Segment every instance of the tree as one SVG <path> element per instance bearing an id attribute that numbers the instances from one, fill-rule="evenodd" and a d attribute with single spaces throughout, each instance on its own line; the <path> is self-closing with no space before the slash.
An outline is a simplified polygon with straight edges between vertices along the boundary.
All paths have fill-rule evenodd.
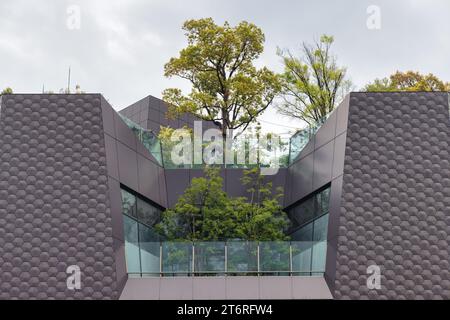
<path id="1" fill-rule="evenodd" d="M 341 100 L 350 90 L 352 86 L 350 80 L 346 79 L 346 69 L 337 66 L 336 59 L 330 52 L 330 48 L 334 40 L 332 36 L 322 35 L 319 41 L 312 45 L 305 43 L 302 44 L 302 53 L 300 57 L 294 57 L 289 50 L 285 51 L 279 50 L 278 54 L 282 57 L 284 65 L 284 71 L 281 76 L 282 80 L 282 88 L 283 102 L 278 107 L 279 113 L 286 116 L 302 120 L 311 125 L 317 122 L 334 109 Z"/>
<path id="2" fill-rule="evenodd" d="M 191 184 L 179 198 L 173 209 L 169 209 L 164 212 L 162 220 L 156 227 L 159 232 L 165 237 L 170 240 L 216 240 L 227 237 L 231 233 L 234 226 L 229 208 L 229 202 L 226 193 L 222 190 L 223 182 L 217 169 L 213 168 L 205 168 L 205 177 L 193 178 Z"/>
<path id="3" fill-rule="evenodd" d="M 244 175 L 241 180 L 243 185 L 247 186 L 248 197 L 239 197 L 231 200 L 232 210 L 236 213 L 238 223 L 236 225 L 235 230 L 237 238 L 253 241 L 263 241 L 286 240 L 289 238 L 285 233 L 285 229 L 288 224 L 288 220 L 287 215 L 283 211 L 279 201 L 283 196 L 283 190 L 280 186 L 273 195 L 271 182 L 264 182 L 264 176 L 261 175 L 259 167 L 244 171 Z"/>
<path id="4" fill-rule="evenodd" d="M 8 94 L 12 94 L 13 92 L 13 90 L 9 87 L 8 87 L 3 90 L 2 91 L 0 94 L 0 96 L 3 95 Z"/>
<path id="5" fill-rule="evenodd" d="M 371 83 L 369 83 L 363 90 L 370 92 L 382 91 L 380 92 L 393 91 L 450 91 L 450 82 L 446 83 L 434 75 L 430 73 L 427 75 L 420 74 L 419 72 L 410 71 L 404 72 L 397 71 L 388 78 L 376 79 Z"/>
<path id="6" fill-rule="evenodd" d="M 202 120 L 213 121 L 221 126 L 224 140 L 229 129 L 244 131 L 257 117 L 267 109 L 279 91 L 280 86 L 277 75 L 265 67 L 258 69 L 253 65 L 253 61 L 258 58 L 263 51 L 263 45 L 265 38 L 263 32 L 255 25 L 244 21 L 239 23 L 236 27 L 231 27 L 226 21 L 223 26 L 216 25 L 211 18 L 195 20 L 188 20 L 183 25 L 188 41 L 188 46 L 179 52 L 179 57 L 171 58 L 164 68 L 166 78 L 175 76 L 188 80 L 192 87 L 191 92 L 185 96 L 180 89 L 172 88 L 164 90 L 163 98 L 169 105 L 169 116 L 175 116 L 185 112 L 193 114 Z"/>
<path id="7" fill-rule="evenodd" d="M 272 195 L 272 184 L 264 182 L 258 168 L 244 171 L 243 184 L 248 186 L 249 197 L 242 197 L 230 198 L 223 190 L 223 180 L 220 176 L 218 168 L 206 167 L 205 172 L 205 177 L 194 178 L 189 186 L 178 200 L 173 209 L 169 209 L 164 212 L 162 220 L 156 227 L 159 233 L 168 240 L 210 241 L 231 239 L 252 240 L 285 240 L 287 237 L 284 232 L 288 220 L 279 203 L 279 198 L 283 195 L 282 190 L 277 190 L 276 195 Z"/>

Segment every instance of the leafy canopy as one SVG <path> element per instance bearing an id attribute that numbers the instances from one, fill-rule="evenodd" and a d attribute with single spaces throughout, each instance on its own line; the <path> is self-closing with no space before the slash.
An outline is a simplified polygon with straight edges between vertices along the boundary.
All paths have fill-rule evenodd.
<path id="1" fill-rule="evenodd" d="M 450 83 L 446 83 L 431 73 L 427 75 L 420 74 L 419 72 L 410 71 L 404 72 L 397 71 L 388 78 L 376 79 L 373 82 L 368 84 L 364 89 L 365 91 L 374 92 L 378 91 L 382 92 L 403 91 L 450 91 Z"/>
<path id="2" fill-rule="evenodd" d="M 156 227 L 159 233 L 169 240 L 210 241 L 231 239 L 250 240 L 284 240 L 288 237 L 283 233 L 288 223 L 287 215 L 283 212 L 278 200 L 282 195 L 282 190 L 278 190 L 274 197 L 272 193 L 272 184 L 264 182 L 258 168 L 245 171 L 241 182 L 248 187 L 248 197 L 242 197 L 230 198 L 223 190 L 223 180 L 220 176 L 217 168 L 210 167 L 205 169 L 205 177 L 193 178 L 191 184 L 180 197 L 173 209 L 166 210 L 163 214 L 162 220 Z"/>
<path id="3" fill-rule="evenodd" d="M 216 25 L 211 18 L 186 21 L 183 26 L 188 42 L 188 46 L 180 51 L 179 56 L 171 59 L 165 66 L 165 77 L 176 76 L 187 80 L 191 83 L 192 89 L 188 95 L 184 95 L 180 89 L 174 88 L 166 89 L 163 93 L 163 98 L 169 105 L 169 116 L 176 116 L 185 112 L 193 114 L 203 120 L 213 121 L 221 125 L 224 137 L 227 129 L 236 129 L 245 130 L 249 124 L 255 121 L 256 117 L 267 109 L 280 89 L 278 78 L 274 73 L 265 67 L 258 69 L 253 65 L 253 61 L 258 58 L 263 51 L 264 35 L 261 30 L 253 24 L 243 21 L 233 28 L 226 21 L 223 26 Z"/>
<path id="4" fill-rule="evenodd" d="M 6 87 L 8 88 L 3 89 L 0 94 L 0 96 L 3 95 L 8 94 L 12 94 L 13 92 L 13 91 L 10 87 Z"/>
<path id="5" fill-rule="evenodd" d="M 285 51 L 279 50 L 278 54 L 282 57 L 284 65 L 284 71 L 281 76 L 282 82 L 283 103 L 278 106 L 279 112 L 283 115 L 302 120 L 311 125 L 317 122 L 334 109 L 341 100 L 350 90 L 352 86 L 350 80 L 346 79 L 346 69 L 337 65 L 336 58 L 331 54 L 330 49 L 334 40 L 332 36 L 323 35 L 320 40 L 312 45 L 304 42 L 302 45 L 302 51 L 300 57 L 295 57 L 289 50 Z"/>

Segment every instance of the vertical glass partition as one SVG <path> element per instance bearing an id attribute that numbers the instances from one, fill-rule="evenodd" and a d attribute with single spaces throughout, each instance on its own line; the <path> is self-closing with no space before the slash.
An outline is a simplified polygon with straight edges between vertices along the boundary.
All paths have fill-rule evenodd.
<path id="1" fill-rule="evenodd" d="M 227 271 L 229 274 L 248 275 L 257 273 L 258 269 L 258 242 L 238 241 L 231 241 L 226 243 L 227 255 Z"/>
<path id="2" fill-rule="evenodd" d="M 195 272 L 205 275 L 214 274 L 218 274 L 225 273 L 226 269 L 225 265 L 226 261 L 225 248 L 225 242 L 195 242 L 194 245 L 194 268 Z"/>
<path id="3" fill-rule="evenodd" d="M 276 242 L 259 242 L 259 251 L 260 269 L 259 271 L 268 275 L 288 275 L 290 268 L 290 242 L 282 241 Z"/>
<path id="4" fill-rule="evenodd" d="M 127 268 L 129 274 L 133 276 L 162 276 L 166 277 L 185 276 L 314 276 L 322 276 L 325 270 L 327 240 L 319 241 L 297 241 L 253 242 L 241 241 L 219 242 L 162 242 L 150 241 L 136 242 L 136 230 L 142 226 L 137 226 L 133 219 L 126 218 L 127 238 L 126 246 Z M 135 236 L 130 237 L 133 232 Z"/>
<path id="5" fill-rule="evenodd" d="M 193 247 L 192 243 L 188 242 L 164 242 L 161 244 L 162 254 L 162 274 L 170 276 L 187 276 L 191 275 L 192 271 Z"/>

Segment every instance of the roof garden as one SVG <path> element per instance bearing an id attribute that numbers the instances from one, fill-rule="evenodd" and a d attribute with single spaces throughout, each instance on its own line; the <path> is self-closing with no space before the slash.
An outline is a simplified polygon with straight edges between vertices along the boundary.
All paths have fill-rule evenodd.
<path id="1" fill-rule="evenodd" d="M 207 164 L 221 164 L 228 168 L 246 168 L 259 167 L 278 168 L 287 167 L 295 161 L 301 152 L 326 120 L 328 116 L 324 117 L 319 121 L 300 130 L 289 138 L 282 138 L 278 136 L 269 134 L 267 136 L 243 134 L 225 143 L 212 139 L 206 141 L 202 136 L 199 147 L 195 146 L 196 140 L 190 132 L 183 134 L 177 133 L 172 139 L 161 139 L 151 130 L 142 127 L 119 113 L 121 118 L 160 165 L 168 169 L 202 169 Z M 189 154 L 182 159 L 176 153 L 182 151 Z M 187 134 L 191 136 L 190 141 L 185 142 Z M 200 158 L 194 154 L 200 149 Z M 176 144 L 185 143 L 184 147 Z M 225 157 L 222 153 L 225 148 Z M 174 129 L 178 131 L 187 129 Z M 205 156 L 206 152 L 211 156 Z"/>

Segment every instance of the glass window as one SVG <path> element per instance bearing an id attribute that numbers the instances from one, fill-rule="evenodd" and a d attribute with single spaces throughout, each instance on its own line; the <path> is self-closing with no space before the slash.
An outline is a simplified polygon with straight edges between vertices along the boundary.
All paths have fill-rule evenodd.
<path id="1" fill-rule="evenodd" d="M 295 220 L 298 225 L 302 225 L 307 222 L 313 219 L 315 214 L 314 197 L 313 197 L 306 200 L 294 209 L 294 216 L 293 216 Z"/>
<path id="2" fill-rule="evenodd" d="M 126 258 L 126 264 L 128 273 L 141 273 L 140 266 L 139 240 L 138 235 L 138 223 L 133 219 L 123 214 L 124 224 L 125 250 Z"/>
<path id="3" fill-rule="evenodd" d="M 160 210 L 156 208 L 148 203 L 138 198 L 137 201 L 137 214 L 139 221 L 149 226 L 153 226 L 155 224 L 159 222 L 160 216 Z"/>
<path id="4" fill-rule="evenodd" d="M 329 209 L 329 204 L 330 188 L 328 188 L 324 190 L 319 194 L 320 198 L 319 205 L 320 207 L 318 211 L 319 211 L 319 215 L 321 215 L 325 213 L 328 213 Z"/>
<path id="5" fill-rule="evenodd" d="M 316 241 L 320 241 L 325 240 L 327 239 L 328 223 L 328 214 L 326 214 L 319 218 L 314 221 L 313 236 L 313 240 Z"/>
<path id="6" fill-rule="evenodd" d="M 313 223 L 310 223 L 302 227 L 295 231 L 292 235 L 292 239 L 296 241 L 312 241 L 313 237 Z"/>
<path id="7" fill-rule="evenodd" d="M 132 194 L 122 189 L 121 188 L 122 202 L 122 213 L 133 217 L 137 217 L 136 206 L 136 197 Z"/>
<path id="8" fill-rule="evenodd" d="M 328 213 L 329 207 L 330 187 L 318 193 L 313 195 L 294 207 L 291 207 L 288 212 L 292 223 L 291 228 L 301 227 L 301 229 L 297 230 L 292 233 L 293 240 L 300 241 L 312 241 L 313 237 L 309 231 L 315 228 L 320 228 L 318 236 L 318 239 L 326 239 L 327 225 L 327 218 L 320 220 L 320 225 L 318 221 L 317 226 L 306 226 L 306 224 L 310 223 Z"/>

